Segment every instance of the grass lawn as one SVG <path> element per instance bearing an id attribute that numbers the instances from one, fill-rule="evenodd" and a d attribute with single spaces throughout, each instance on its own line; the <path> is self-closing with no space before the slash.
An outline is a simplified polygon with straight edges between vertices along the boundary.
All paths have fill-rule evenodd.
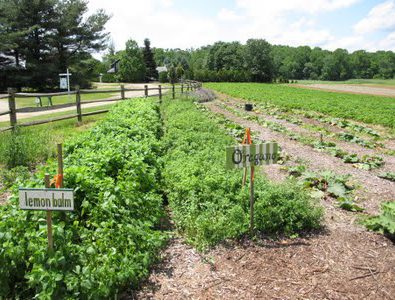
<path id="1" fill-rule="evenodd" d="M 45 124 L 18 129 L 17 134 L 13 136 L 10 131 L 0 133 L 0 169 L 5 167 L 7 165 L 11 166 L 16 163 L 27 166 L 34 166 L 35 164 L 43 162 L 49 158 L 56 156 L 56 144 L 61 143 L 66 139 L 78 134 L 94 125 L 99 120 L 104 118 L 105 114 L 84 117 L 82 124 L 78 125 L 75 119 L 66 120 Z"/>

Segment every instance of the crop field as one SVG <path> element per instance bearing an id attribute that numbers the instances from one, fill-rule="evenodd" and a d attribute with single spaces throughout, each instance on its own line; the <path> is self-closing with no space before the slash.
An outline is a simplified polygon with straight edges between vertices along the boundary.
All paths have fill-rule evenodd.
<path id="1" fill-rule="evenodd" d="M 382 125 L 391 128 L 395 128 L 395 102 L 393 98 L 365 95 L 356 95 L 323 91 L 305 89 L 279 84 L 237 83 L 212 83 L 204 85 L 231 96 L 256 101 L 263 103 L 271 103 L 285 108 L 296 109 L 302 109 L 308 111 L 317 111 L 335 117 L 350 119 L 372 124 Z"/>
<path id="2" fill-rule="evenodd" d="M 54 253 L 47 252 L 45 211 L 19 210 L 18 186 L 43 188 L 45 171 L 55 175 L 56 165 L 52 155 L 44 156 L 33 174 L 22 174 L 8 191 L 10 198 L 0 208 L 0 298 L 77 298 L 164 299 L 211 298 L 234 299 L 238 294 L 244 298 L 290 298 L 297 294 L 310 299 L 341 298 L 344 294 L 364 298 L 389 299 L 395 292 L 393 284 L 395 262 L 392 224 L 395 194 L 395 146 L 391 119 L 386 124 L 382 109 L 369 104 L 365 97 L 304 90 L 280 85 L 236 84 L 206 84 L 218 93 L 216 99 L 202 103 L 196 100 L 209 93 L 202 90 L 172 99 L 166 95 L 161 103 L 155 98 L 129 100 L 112 106 L 110 112 L 87 130 L 64 136 L 64 186 L 75 190 L 75 211 L 53 213 Z M 278 164 L 256 167 L 254 181 L 254 232 L 249 231 L 250 205 L 249 178 L 246 187 L 242 185 L 242 169 L 227 169 L 225 165 L 225 148 L 241 142 L 246 128 L 251 128 L 254 143 L 276 141 L 281 149 Z M 361 111 L 348 115 L 339 108 L 343 100 L 361 104 Z M 314 102 L 327 103 L 331 99 L 328 94 L 332 95 L 334 109 L 322 110 Z M 393 104 L 386 98 L 377 97 L 391 110 Z M 253 112 L 244 111 L 246 102 L 254 104 Z M 33 129 L 22 133 L 27 138 L 37 134 Z M 0 136 L 6 142 L 12 140 L 12 133 Z M 370 113 L 372 122 L 362 122 Z M 9 152 L 1 150 L 0 155 L 6 157 Z"/>

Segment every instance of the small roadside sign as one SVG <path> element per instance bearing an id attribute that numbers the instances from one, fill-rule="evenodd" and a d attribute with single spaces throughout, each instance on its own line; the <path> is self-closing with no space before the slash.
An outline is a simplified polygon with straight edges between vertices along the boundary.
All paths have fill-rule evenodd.
<path id="1" fill-rule="evenodd" d="M 67 78 L 65 77 L 60 77 L 60 89 L 66 89 L 67 91 L 68 87 Z"/>
<path id="2" fill-rule="evenodd" d="M 266 165 L 273 164 L 277 162 L 278 156 L 278 143 L 262 143 L 260 144 L 244 144 L 236 146 L 226 148 L 226 166 L 228 169 L 237 168 L 244 168 L 253 166 Z"/>
<path id="3" fill-rule="evenodd" d="M 73 189 L 54 189 L 50 188 L 44 189 L 35 189 L 19 188 L 19 198 L 20 208 L 26 210 L 33 210 L 56 211 L 74 211 L 74 200 Z"/>

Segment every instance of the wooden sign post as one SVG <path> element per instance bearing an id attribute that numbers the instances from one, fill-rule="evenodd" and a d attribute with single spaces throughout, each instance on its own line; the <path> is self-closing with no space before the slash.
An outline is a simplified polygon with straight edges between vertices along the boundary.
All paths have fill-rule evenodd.
<path id="1" fill-rule="evenodd" d="M 26 210 L 42 210 L 46 211 L 47 232 L 48 242 L 48 248 L 49 252 L 52 252 L 54 248 L 52 225 L 52 211 L 74 211 L 74 198 L 73 189 L 63 189 L 63 167 L 62 144 L 57 144 L 58 154 L 58 174 L 53 181 L 55 184 L 55 189 L 51 188 L 50 175 L 45 173 L 45 189 L 35 188 L 19 188 L 19 200 L 20 208 Z"/>
<path id="2" fill-rule="evenodd" d="M 51 210 L 47 210 L 46 215 L 47 213 L 46 221 L 47 219 L 47 231 L 48 243 L 48 247 L 49 251 L 53 251 L 53 243 L 52 224 L 52 212 Z M 50 176 L 49 174 L 45 174 L 45 188 L 49 189 L 50 187 Z"/>
<path id="3" fill-rule="evenodd" d="M 252 234 L 254 227 L 254 170 L 255 166 L 272 164 L 277 162 L 278 154 L 278 143 L 272 143 L 252 144 L 250 129 L 247 128 L 242 144 L 234 147 L 227 147 L 226 152 L 226 165 L 228 169 L 239 168 L 244 168 L 244 173 L 242 183 L 243 187 L 246 183 L 247 169 L 249 166 L 251 170 L 250 177 L 250 231 Z"/>

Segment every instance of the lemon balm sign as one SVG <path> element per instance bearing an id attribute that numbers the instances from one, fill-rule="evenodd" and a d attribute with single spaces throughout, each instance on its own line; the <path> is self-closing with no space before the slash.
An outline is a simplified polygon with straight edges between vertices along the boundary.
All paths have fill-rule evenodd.
<path id="1" fill-rule="evenodd" d="M 278 148 L 279 148 L 277 143 L 263 143 L 259 144 L 245 144 L 237 146 L 231 147 L 227 147 L 226 152 L 226 164 L 227 168 L 242 168 L 254 166 L 265 165 L 276 163 L 278 158 Z"/>
<path id="2" fill-rule="evenodd" d="M 19 200 L 21 209 L 30 210 L 36 210 L 59 211 L 70 211 L 74 210 L 74 200 L 73 189 L 53 189 L 49 188 L 45 189 L 37 189 L 19 188 Z"/>

